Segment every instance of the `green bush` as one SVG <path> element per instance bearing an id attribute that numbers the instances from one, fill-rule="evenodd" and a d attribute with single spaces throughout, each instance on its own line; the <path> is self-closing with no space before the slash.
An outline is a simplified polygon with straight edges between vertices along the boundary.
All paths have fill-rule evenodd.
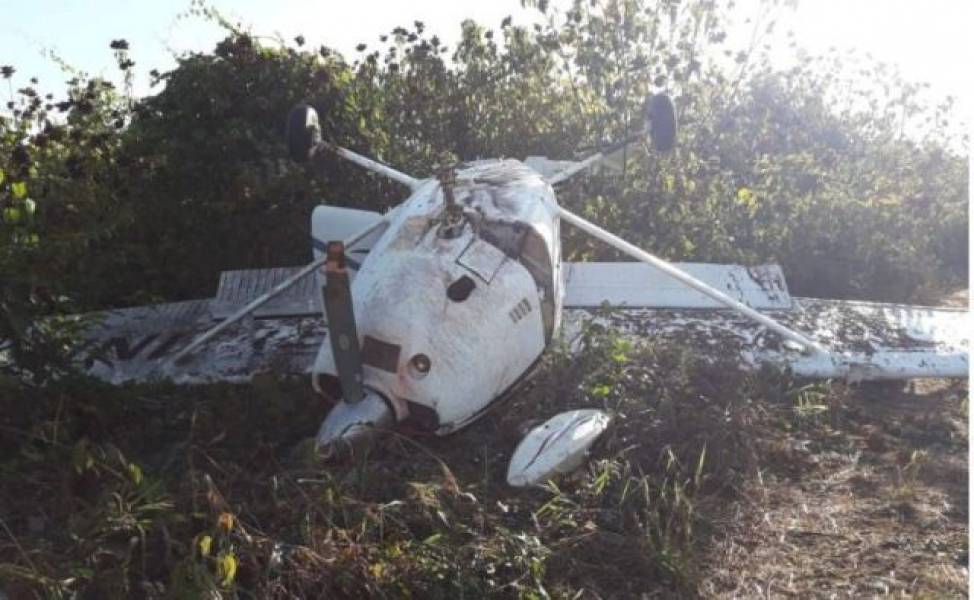
<path id="1" fill-rule="evenodd" d="M 23 303 L 35 289 L 85 309 L 210 295 L 220 269 L 302 263 L 308 257 L 308 217 L 314 205 L 322 202 L 384 210 L 404 198 L 404 189 L 334 160 L 303 167 L 285 159 L 283 120 L 290 105 L 305 99 L 319 108 L 326 137 L 421 176 L 431 173 L 438 163 L 482 157 L 540 154 L 566 159 L 579 149 L 616 139 L 640 126 L 639 107 L 647 90 L 665 88 L 675 97 L 683 127 L 673 156 L 634 156 L 622 175 L 606 174 L 564 186 L 561 201 L 632 240 L 673 259 L 782 263 L 795 293 L 894 300 L 922 300 L 967 278 L 967 161 L 941 132 L 951 107 L 921 105 L 918 86 L 902 82 L 879 66 L 867 65 L 855 76 L 864 83 L 858 96 L 840 95 L 842 71 L 832 57 L 810 58 L 785 73 L 770 70 L 758 51 L 739 53 L 732 77 L 711 58 L 723 51 L 726 16 L 711 2 L 645 4 L 630 0 L 576 5 L 531 30 L 505 21 L 495 30 L 467 21 L 452 53 L 419 22 L 384 35 L 379 50 L 364 49 L 352 65 L 327 48 L 269 47 L 236 29 L 210 53 L 185 55 L 171 72 L 156 74 L 160 91 L 138 101 L 100 81 L 76 81 L 64 103 L 41 98 L 34 85 L 18 91 L 16 111 L 0 120 L 4 219 L 1 239 L 6 304 Z M 598 244 L 567 231 L 566 256 L 574 258 L 613 256 Z M 112 42 L 124 73 L 133 69 L 124 40 Z"/>

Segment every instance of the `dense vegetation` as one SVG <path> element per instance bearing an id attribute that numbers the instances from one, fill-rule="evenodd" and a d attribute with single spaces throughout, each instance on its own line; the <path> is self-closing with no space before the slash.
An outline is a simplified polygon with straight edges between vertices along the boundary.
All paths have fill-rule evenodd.
<path id="1" fill-rule="evenodd" d="M 366 470 L 353 465 L 326 472 L 306 464 L 294 441 L 309 434 L 307 412 L 321 413 L 318 401 L 273 382 L 250 392 L 232 388 L 193 392 L 168 389 L 108 389 L 65 374 L 66 312 L 210 295 L 222 269 L 303 263 L 308 257 L 308 215 L 318 202 L 381 209 L 397 204 L 405 190 L 344 164 L 297 165 L 284 158 L 283 119 L 292 103 L 306 99 L 318 108 L 327 138 L 420 176 L 440 164 L 479 157 L 569 156 L 635 130 L 645 91 L 665 89 L 675 98 L 682 126 L 677 150 L 670 156 L 631 160 L 622 174 L 599 173 L 563 189 L 559 200 L 631 240 L 672 259 L 782 264 L 794 294 L 925 302 L 967 281 L 968 176 L 965 140 L 952 139 L 951 103 L 921 103 L 922 89 L 871 63 L 844 69 L 836 56 L 809 57 L 784 73 L 769 67 L 760 42 L 774 20 L 758 19 L 751 48 L 725 48 L 727 9 L 712 2 L 609 0 L 555 13 L 539 1 L 547 26 L 463 23 L 460 43 L 450 50 L 420 22 L 381 35 L 377 46 L 362 44 L 354 63 L 327 48 L 269 44 L 225 22 L 227 37 L 210 53 L 184 55 L 170 72 L 155 73 L 157 93 L 134 99 L 124 86 L 76 75 L 64 97 L 44 93 L 38 81 L 13 89 L 0 124 L 0 339 L 10 340 L 14 364 L 0 365 L 0 518 L 0 541 L 0 582 L 57 595 L 198 597 L 201 589 L 237 590 L 241 595 L 412 593 L 418 597 L 478 596 L 492 591 L 528 597 L 570 593 L 578 587 L 634 590 L 653 581 L 691 592 L 695 538 L 694 493 L 728 494 L 750 454 L 751 401 L 780 397 L 789 384 L 752 380 L 698 384 L 702 371 L 688 357 L 622 348 L 616 338 L 593 336 L 591 352 L 577 359 L 554 353 L 531 404 L 520 401 L 507 419 L 542 416 L 545 403 L 607 403 L 631 420 L 610 442 L 607 457 L 576 488 L 514 498 L 497 495 L 503 467 L 486 449 L 489 424 L 464 449 L 485 454 L 476 468 L 445 445 L 422 451 L 404 439 Z M 568 232 L 566 252 L 572 258 L 613 256 L 602 247 Z M 134 69 L 125 39 L 110 43 L 125 82 Z M 634 454 L 626 450 L 637 427 L 656 431 L 654 442 Z M 605 552 L 630 562 L 609 567 L 587 563 L 583 554 Z M 725 415 L 741 418 L 733 433 L 720 433 Z M 14 81 L 16 65 L 3 67 L 2 78 Z M 468 471 L 452 474 L 450 455 Z"/>

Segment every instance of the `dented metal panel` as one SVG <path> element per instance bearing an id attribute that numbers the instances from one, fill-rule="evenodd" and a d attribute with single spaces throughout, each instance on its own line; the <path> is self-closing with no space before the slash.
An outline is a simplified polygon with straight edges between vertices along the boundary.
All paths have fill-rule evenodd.
<path id="1" fill-rule="evenodd" d="M 216 382 L 248 382 L 255 373 L 273 371 L 282 374 L 307 373 L 318 347 L 324 339 L 325 329 L 320 316 L 264 319 L 252 319 L 230 329 L 209 342 L 185 364 L 177 368 L 166 368 L 166 364 L 179 350 L 212 325 L 209 299 L 109 311 L 85 317 L 90 323 L 84 333 L 85 341 L 79 364 L 91 375 L 115 384 L 170 379 L 178 383 L 192 384 Z"/>
<path id="2" fill-rule="evenodd" d="M 83 347 L 80 354 L 82 366 L 89 374 L 112 383 L 153 379 L 152 372 L 163 362 L 192 340 L 193 336 L 211 323 L 208 300 L 195 300 L 108 311 L 100 314 L 83 315 L 82 319 L 87 326 L 84 332 Z"/>
<path id="3" fill-rule="evenodd" d="M 631 262 L 587 262 L 583 263 L 563 263 L 565 297 L 564 304 L 566 308 L 596 308 L 607 302 L 613 306 L 668 308 L 688 308 L 701 309 L 721 307 L 717 302 L 649 265 Z M 784 276 L 778 264 L 752 267 L 698 263 L 674 263 L 677 267 L 753 308 L 761 310 L 787 310 L 792 306 Z"/>

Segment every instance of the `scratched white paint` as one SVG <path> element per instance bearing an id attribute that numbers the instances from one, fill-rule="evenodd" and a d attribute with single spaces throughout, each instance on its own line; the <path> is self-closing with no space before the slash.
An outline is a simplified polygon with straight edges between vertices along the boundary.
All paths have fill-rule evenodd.
<path id="1" fill-rule="evenodd" d="M 542 484 L 555 476 L 572 472 L 583 464 L 591 447 L 607 429 L 610 422 L 609 415 L 597 409 L 579 409 L 558 414 L 533 429 L 518 445 L 510 460 L 507 475 L 508 484 L 517 488 Z"/>
<path id="2" fill-rule="evenodd" d="M 480 163 L 456 172 L 455 198 L 467 220 L 456 237 L 444 237 L 442 226 L 449 220 L 440 184 L 432 180 L 420 186 L 397 210 L 387 229 L 368 254 L 351 286 L 360 344 L 366 335 L 401 348 L 395 374 L 367 363 L 363 367 L 364 384 L 389 399 L 399 420 L 409 416 L 411 402 L 433 409 L 439 420 L 438 433 L 450 433 L 478 416 L 534 364 L 545 348 L 545 333 L 541 315 L 539 286 L 518 258 L 507 256 L 482 236 L 493 222 L 541 223 L 550 229 L 553 217 L 545 224 L 536 208 L 554 200 L 552 191 L 538 176 L 514 161 Z M 312 369 L 313 374 L 336 375 L 331 345 L 323 342 Z M 447 298 L 447 288 L 462 277 L 469 277 L 476 285 L 467 299 L 458 302 Z M 428 356 L 432 367 L 427 374 L 417 373 L 410 360 L 419 353 Z M 508 195 L 502 192 L 509 186 L 515 188 Z"/>

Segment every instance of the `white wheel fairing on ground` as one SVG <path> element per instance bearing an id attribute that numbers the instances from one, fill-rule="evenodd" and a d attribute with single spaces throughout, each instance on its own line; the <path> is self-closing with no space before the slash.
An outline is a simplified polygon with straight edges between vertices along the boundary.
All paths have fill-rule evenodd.
<path id="1" fill-rule="evenodd" d="M 579 409 L 558 414 L 534 429 L 520 442 L 510 461 L 507 476 L 508 485 L 522 487 L 540 484 L 560 474 L 570 473 L 583 464 L 591 447 L 606 430 L 610 422 L 610 417 L 602 411 L 594 409 Z"/>

